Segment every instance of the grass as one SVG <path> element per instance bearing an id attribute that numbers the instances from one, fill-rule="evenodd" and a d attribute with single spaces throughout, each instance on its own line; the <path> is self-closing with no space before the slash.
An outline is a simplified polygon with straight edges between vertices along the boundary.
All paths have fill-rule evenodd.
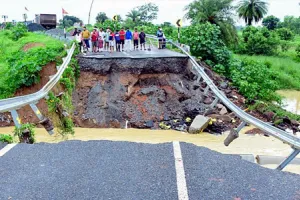
<path id="1" fill-rule="evenodd" d="M 0 92 L 0 98 L 4 98 L 12 96 L 15 89 L 19 89 L 15 87 L 12 91 L 8 83 L 12 83 L 16 80 L 11 76 L 12 72 L 11 70 L 17 70 L 13 73 L 17 75 L 19 71 L 24 70 L 25 66 L 29 70 L 33 71 L 34 68 L 30 69 L 30 66 L 35 66 L 45 62 L 50 62 L 51 57 L 42 56 L 37 59 L 28 61 L 28 55 L 34 55 L 38 50 L 39 49 L 46 49 L 46 51 L 51 50 L 59 51 L 63 50 L 63 43 L 60 41 L 44 35 L 40 34 L 32 33 L 28 33 L 17 41 L 13 41 L 10 37 L 11 35 L 11 31 L 6 30 L 4 31 L 0 31 Z M 43 47 L 40 46 L 31 48 L 26 52 L 21 57 L 17 64 L 13 67 L 11 63 L 9 63 L 9 59 L 13 58 L 17 58 L 23 50 L 25 45 L 32 43 L 38 43 L 43 44 Z M 28 74 L 29 77 L 33 74 Z"/>
<path id="2" fill-rule="evenodd" d="M 300 90 L 300 63 L 299 63 L 295 61 L 290 57 L 286 57 L 278 56 L 279 57 L 271 56 L 256 56 L 238 55 L 234 55 L 240 59 L 250 59 L 263 62 L 264 63 L 266 62 L 271 64 L 271 70 L 273 70 L 276 74 L 276 80 L 278 84 L 280 89 L 291 89 Z"/>

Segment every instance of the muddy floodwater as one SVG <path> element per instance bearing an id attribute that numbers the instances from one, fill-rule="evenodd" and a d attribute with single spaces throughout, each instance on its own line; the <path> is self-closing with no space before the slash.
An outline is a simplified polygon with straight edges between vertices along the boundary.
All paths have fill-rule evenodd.
<path id="1" fill-rule="evenodd" d="M 278 91 L 278 95 L 279 94 L 284 97 L 283 104 L 284 104 L 283 108 L 288 111 L 293 113 L 296 114 L 300 115 L 300 91 L 292 90 L 280 90 L 282 91 Z"/>
<path id="2" fill-rule="evenodd" d="M 291 148 L 273 137 L 267 137 L 260 135 L 251 136 L 249 135 L 245 135 L 244 132 L 254 127 L 246 127 L 240 135 L 239 139 L 235 140 L 229 147 L 224 147 L 223 142 L 226 137 L 225 135 L 217 136 L 206 133 L 192 135 L 190 134 L 174 131 L 131 129 L 99 129 L 75 128 L 75 136 L 70 136 L 67 138 L 62 138 L 60 135 L 50 136 L 44 129 L 36 128 L 36 138 L 37 142 L 57 143 L 66 140 L 83 140 L 81 141 L 98 140 L 125 141 L 133 142 L 150 143 L 155 144 L 176 141 L 186 142 L 194 144 L 198 146 L 202 146 L 225 154 L 252 154 L 255 156 L 259 155 L 278 156 L 286 156 L 290 154 Z M 300 174 L 300 165 L 290 165 L 283 171 L 287 171 Z M 13 127 L 9 127 L 5 128 L 0 128 L 0 134 L 13 132 Z M 277 165 L 268 165 L 267 167 L 274 169 Z"/>

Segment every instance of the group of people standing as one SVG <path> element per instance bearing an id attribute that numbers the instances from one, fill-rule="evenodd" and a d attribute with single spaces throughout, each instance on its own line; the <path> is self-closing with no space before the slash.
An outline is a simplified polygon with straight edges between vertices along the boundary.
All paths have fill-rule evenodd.
<path id="1" fill-rule="evenodd" d="M 95 53 L 98 52 L 107 51 L 111 52 L 115 51 L 119 52 L 124 51 L 132 51 L 132 40 L 133 42 L 133 50 L 138 50 L 140 45 L 140 50 L 146 50 L 146 35 L 142 28 L 140 33 L 136 28 L 132 33 L 127 27 L 126 32 L 124 28 L 120 30 L 113 31 L 108 27 L 105 32 L 102 28 L 99 29 L 95 26 L 91 34 L 84 26 L 82 32 L 76 28 L 73 34 L 80 47 L 80 51 L 90 51 L 91 46 L 92 47 L 91 51 Z"/>

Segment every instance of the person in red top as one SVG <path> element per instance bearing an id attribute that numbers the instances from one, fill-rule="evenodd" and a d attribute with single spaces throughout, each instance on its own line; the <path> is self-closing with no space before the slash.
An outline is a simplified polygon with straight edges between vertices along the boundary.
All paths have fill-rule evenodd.
<path id="1" fill-rule="evenodd" d="M 109 41 L 110 52 L 111 54 L 114 50 L 114 46 L 115 40 L 114 42 L 115 38 L 114 39 L 115 35 L 114 32 L 110 30 Z"/>
<path id="2" fill-rule="evenodd" d="M 138 28 L 135 28 L 135 32 L 133 33 L 134 45 L 134 50 L 138 50 L 139 40 L 139 33 L 137 29 Z"/>
<path id="3" fill-rule="evenodd" d="M 94 29 L 91 36 L 92 46 L 92 52 L 95 52 L 93 53 L 97 52 L 98 40 L 98 34 L 96 30 L 97 29 Z"/>
<path id="4" fill-rule="evenodd" d="M 119 31 L 120 37 L 121 51 L 124 51 L 125 38 L 126 32 L 125 33 L 124 28 L 122 28 L 120 32 Z"/>

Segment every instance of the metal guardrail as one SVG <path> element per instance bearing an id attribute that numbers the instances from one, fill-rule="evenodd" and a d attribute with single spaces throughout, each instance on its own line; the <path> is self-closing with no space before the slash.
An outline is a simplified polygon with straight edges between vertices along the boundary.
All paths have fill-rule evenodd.
<path id="1" fill-rule="evenodd" d="M 263 131 L 280 140 L 285 143 L 290 145 L 294 151 L 290 155 L 290 156 L 285 159 L 277 169 L 281 170 L 300 153 L 300 138 L 299 138 L 273 126 L 258 119 L 247 113 L 241 109 L 233 103 L 227 98 L 223 92 L 222 93 L 205 72 L 203 67 L 198 63 L 196 61 L 193 57 L 180 46 L 180 44 L 176 43 L 171 40 L 166 39 L 166 43 L 167 42 L 181 50 L 184 54 L 188 56 L 194 68 L 200 77 L 205 81 L 209 88 L 223 104 L 227 106 L 230 110 L 234 112 L 236 116 L 240 118 L 242 121 L 241 125 L 238 127 L 238 131 L 244 127 L 246 122 L 253 125 Z M 147 35 L 148 38 L 152 39 L 156 39 L 158 38 L 152 35 Z"/>

